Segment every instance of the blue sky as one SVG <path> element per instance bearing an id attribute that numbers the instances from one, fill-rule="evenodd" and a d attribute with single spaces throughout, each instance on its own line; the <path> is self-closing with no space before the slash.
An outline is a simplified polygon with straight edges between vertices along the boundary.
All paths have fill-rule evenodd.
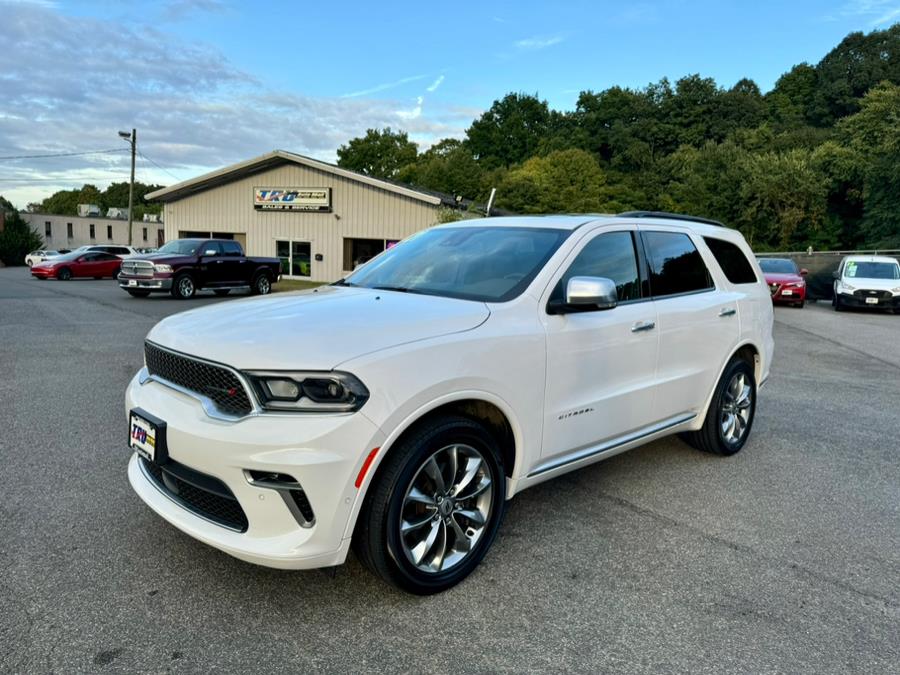
<path id="1" fill-rule="evenodd" d="M 332 2 L 237 2 L 229 0 L 173 0 L 153 3 L 18 1 L 0 0 L 0 32 L 6 47 L 0 51 L 0 156 L 114 148 L 116 129 L 138 126 L 140 147 L 139 180 L 168 183 L 279 147 L 333 161 L 337 146 L 371 127 L 402 127 L 423 147 L 444 136 L 460 136 L 472 119 L 507 91 L 536 92 L 557 109 L 573 109 L 579 91 L 616 85 L 640 87 L 665 76 L 673 80 L 693 72 L 712 77 L 723 87 L 749 76 L 766 92 L 783 72 L 801 61 L 816 62 L 849 32 L 887 27 L 900 20 L 900 0 L 828 0 L 820 2 L 691 2 L 675 0 L 644 2 Z M 55 160 L 0 160 L 0 192 L 18 205 L 88 180 L 99 185 L 124 178 L 125 156 L 112 154 Z"/>

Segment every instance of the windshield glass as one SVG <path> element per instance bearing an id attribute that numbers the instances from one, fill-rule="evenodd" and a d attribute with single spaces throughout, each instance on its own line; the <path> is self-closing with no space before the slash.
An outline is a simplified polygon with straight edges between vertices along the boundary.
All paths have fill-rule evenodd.
<path id="1" fill-rule="evenodd" d="M 519 296 L 569 234 L 570 230 L 485 226 L 481 227 L 444 227 L 423 231 L 394 246 L 360 268 L 339 284 L 491 302 L 503 302 Z"/>
<path id="2" fill-rule="evenodd" d="M 847 265 L 845 276 L 852 278 L 883 279 L 896 279 L 900 278 L 900 267 L 897 263 L 883 262 L 871 262 L 849 261 Z"/>
<path id="3" fill-rule="evenodd" d="M 764 272 L 776 274 L 798 274 L 798 269 L 795 263 L 789 259 L 759 259 L 760 267 Z"/>
<path id="4" fill-rule="evenodd" d="M 184 255 L 193 255 L 202 242 L 198 240 L 186 240 L 174 240 L 167 243 L 158 249 L 157 253 L 163 254 Z"/>

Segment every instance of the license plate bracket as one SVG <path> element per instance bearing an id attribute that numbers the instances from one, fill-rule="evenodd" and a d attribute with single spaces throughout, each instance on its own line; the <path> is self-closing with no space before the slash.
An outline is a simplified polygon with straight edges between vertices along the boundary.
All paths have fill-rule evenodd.
<path id="1" fill-rule="evenodd" d="M 867 304 L 878 304 L 879 300 L 877 297 L 867 297 L 865 300 Z"/>
<path id="2" fill-rule="evenodd" d="M 140 408 L 134 408 L 129 413 L 128 440 L 128 447 L 146 459 L 157 464 L 165 464 L 169 460 L 166 438 L 167 425 L 164 421 L 148 413 Z"/>

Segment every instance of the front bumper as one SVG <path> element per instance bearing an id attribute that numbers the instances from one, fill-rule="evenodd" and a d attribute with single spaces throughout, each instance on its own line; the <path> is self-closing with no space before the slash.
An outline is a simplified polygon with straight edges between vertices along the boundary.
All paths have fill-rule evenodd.
<path id="1" fill-rule="evenodd" d="M 839 297 L 842 305 L 850 307 L 870 308 L 877 309 L 900 309 L 900 295 L 889 295 L 890 292 L 858 290 L 851 294 L 840 292 Z M 878 301 L 874 303 L 868 302 L 868 298 L 873 298 Z"/>
<path id="2" fill-rule="evenodd" d="M 127 290 L 164 291 L 169 291 L 172 287 L 172 280 L 171 276 L 163 278 L 159 277 L 150 278 L 146 277 L 128 276 L 120 273 L 118 279 L 119 285 L 122 289 Z"/>
<path id="3" fill-rule="evenodd" d="M 380 445 L 383 438 L 376 426 L 360 413 L 331 415 L 256 415 L 232 423 L 208 417 L 197 400 L 150 379 L 142 385 L 136 375 L 126 391 L 126 413 L 137 407 L 166 422 L 166 442 L 169 457 L 182 466 L 214 478 L 226 486 L 246 515 L 246 529 L 240 532 L 213 522 L 166 493 L 142 465 L 143 460 L 133 453 L 128 468 L 129 481 L 140 498 L 160 516 L 190 536 L 248 562 L 282 569 L 305 569 L 342 564 L 347 554 L 350 539 L 344 537 L 358 491 L 353 483 L 369 450 Z M 302 526 L 279 491 L 251 483 L 247 471 L 287 474 L 300 483 L 316 516 L 313 523 Z"/>
<path id="4" fill-rule="evenodd" d="M 780 286 L 772 295 L 772 301 L 778 303 L 797 303 L 805 301 L 807 288 L 805 286 L 801 287 L 792 287 Z"/>

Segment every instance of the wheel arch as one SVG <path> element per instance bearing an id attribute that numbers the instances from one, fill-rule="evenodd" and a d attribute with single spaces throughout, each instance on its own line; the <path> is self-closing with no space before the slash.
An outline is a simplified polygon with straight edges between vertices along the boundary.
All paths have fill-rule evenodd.
<path id="1" fill-rule="evenodd" d="M 700 428 L 706 418 L 716 387 L 729 363 L 736 357 L 746 362 L 753 369 L 758 391 L 763 367 L 760 348 L 750 340 L 745 340 L 733 348 L 720 366 L 712 387 L 705 401 L 702 409 L 689 428 L 696 430 Z"/>
<path id="2" fill-rule="evenodd" d="M 462 391 L 439 398 L 419 407 L 388 433 L 370 464 L 359 487 L 354 505 L 344 533 L 344 539 L 351 537 L 369 490 L 378 478 L 385 459 L 406 437 L 428 421 L 442 415 L 455 414 L 475 420 L 482 424 L 498 443 L 506 477 L 511 479 L 521 464 L 522 445 L 522 432 L 508 404 L 498 397 L 483 391 Z"/>

